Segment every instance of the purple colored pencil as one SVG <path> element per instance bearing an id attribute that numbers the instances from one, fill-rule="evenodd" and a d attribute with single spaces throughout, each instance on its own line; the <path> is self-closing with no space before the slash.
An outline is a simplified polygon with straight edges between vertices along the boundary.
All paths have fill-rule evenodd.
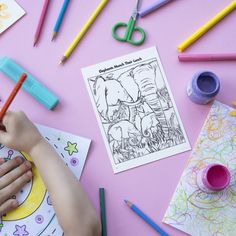
<path id="1" fill-rule="evenodd" d="M 213 61 L 235 61 L 236 59 L 236 53 L 217 53 L 215 54 L 182 54 L 178 55 L 178 57 L 179 61 L 184 62 L 196 62 Z"/>
<path id="2" fill-rule="evenodd" d="M 155 1 L 150 5 L 145 8 L 140 10 L 139 12 L 139 16 L 143 17 L 152 12 L 156 10 L 169 2 L 173 0 L 157 0 Z"/>
<path id="3" fill-rule="evenodd" d="M 50 0 L 45 0 L 44 3 L 42 11 L 40 17 L 36 31 L 34 38 L 34 46 L 36 45 L 39 39 L 42 28 L 44 21 L 45 17 L 48 7 Z"/>

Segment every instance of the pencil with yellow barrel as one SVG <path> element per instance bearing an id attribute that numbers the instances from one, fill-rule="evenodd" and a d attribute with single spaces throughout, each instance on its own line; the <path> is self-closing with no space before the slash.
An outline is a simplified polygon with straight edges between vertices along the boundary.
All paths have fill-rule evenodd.
<path id="1" fill-rule="evenodd" d="M 101 0 L 100 4 L 97 7 L 90 17 L 81 30 L 77 35 L 73 41 L 64 53 L 63 56 L 60 61 L 59 64 L 63 64 L 70 56 L 80 41 L 86 33 L 95 20 L 96 18 L 103 9 L 108 2 L 108 0 Z"/>
<path id="2" fill-rule="evenodd" d="M 179 43 L 178 50 L 180 52 L 182 52 L 191 45 L 197 40 L 210 29 L 236 8 L 236 0 L 234 0 L 227 6 L 217 14 L 214 17 L 201 27 L 194 33 L 184 41 L 180 44 Z"/>

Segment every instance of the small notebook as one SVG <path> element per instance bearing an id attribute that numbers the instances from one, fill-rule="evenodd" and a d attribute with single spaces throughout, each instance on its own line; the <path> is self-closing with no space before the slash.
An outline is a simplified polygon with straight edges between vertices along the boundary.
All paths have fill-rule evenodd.
<path id="1" fill-rule="evenodd" d="M 62 236 L 63 234 L 62 230 L 57 220 L 50 198 L 37 169 L 35 166 L 32 167 L 33 177 L 32 181 L 25 186 L 15 197 L 21 205 L 19 207 L 3 216 L 2 216 L 0 224 L 0 236 L 27 236 L 25 235 L 33 236 Z M 41 125 L 37 125 L 38 129 L 47 141 L 54 147 L 56 151 L 68 167 L 74 174 L 79 179 L 81 175 L 89 148 L 91 140 L 84 138 L 62 131 Z M 31 158 L 25 153 L 6 148 L 6 147 L 0 144 L 0 156 L 9 159 L 11 159 L 17 156 L 21 156 L 27 159 Z M 61 189 L 62 193 L 63 189 Z"/>
<path id="2" fill-rule="evenodd" d="M 0 34 L 2 33 L 8 28 L 21 18 L 21 17 L 25 15 L 26 12 L 22 9 L 16 1 L 12 0 L 0 0 Z"/>
<path id="3" fill-rule="evenodd" d="M 229 116 L 229 112 L 233 109 L 228 106 L 216 101 L 213 105 L 198 138 L 192 153 L 178 185 L 165 215 L 163 221 L 168 224 L 191 235 L 202 236 L 214 236 L 218 235 L 231 236 L 236 235 L 236 163 L 236 118 Z M 231 171 L 231 181 L 229 187 L 221 191 L 212 193 L 208 193 L 200 188 L 197 179 L 198 173 L 207 165 L 213 163 L 219 163 L 225 165 Z"/>

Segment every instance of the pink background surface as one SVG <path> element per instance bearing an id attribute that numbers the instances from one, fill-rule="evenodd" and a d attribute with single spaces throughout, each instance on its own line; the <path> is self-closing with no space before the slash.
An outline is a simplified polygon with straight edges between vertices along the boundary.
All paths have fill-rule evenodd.
<path id="1" fill-rule="evenodd" d="M 227 104 L 236 99 L 235 62 L 189 63 L 179 63 L 177 59 L 177 45 L 228 4 L 232 0 L 193 0 L 189 1 L 176 0 L 144 18 L 139 19 L 137 24 L 146 30 L 147 37 L 145 43 L 141 46 L 137 47 L 115 41 L 111 35 L 111 28 L 118 21 L 128 22 L 135 0 L 111 0 L 105 8 L 85 37 L 78 46 L 71 57 L 64 66 L 59 66 L 58 63 L 64 51 L 81 28 L 99 2 L 99 0 L 89 0 L 71 1 L 68 8 L 58 36 L 55 42 L 51 42 L 51 34 L 59 11 L 63 1 L 51 1 L 41 37 L 36 48 L 33 47 L 33 39 L 43 2 L 18 0 L 27 13 L 21 20 L 0 36 L 0 48 L 1 56 L 5 55 L 13 58 L 38 78 L 59 96 L 61 102 L 54 111 L 48 111 L 23 91 L 19 92 L 16 99 L 11 106 L 11 110 L 24 110 L 33 121 L 92 139 L 92 144 L 81 180 L 82 184 L 87 192 L 99 215 L 99 207 L 98 188 L 103 186 L 106 190 L 107 228 L 108 235 L 117 236 L 146 235 L 153 236 L 158 234 L 125 206 L 123 199 L 127 199 L 135 203 L 171 235 L 183 235 L 185 234 L 161 222 L 189 156 L 191 152 L 186 152 L 181 154 L 114 175 L 96 120 L 81 73 L 81 68 L 87 66 L 153 46 L 157 46 L 170 86 L 191 144 L 193 147 L 211 105 L 202 106 L 192 103 L 186 96 L 186 86 L 195 72 L 206 69 L 214 72 L 221 78 L 221 91 L 216 99 Z M 236 18 L 235 10 L 186 51 L 191 53 L 236 52 L 236 30 L 235 26 Z M 14 84 L 4 76 L 0 75 L 0 98 L 5 101 Z M 154 0 L 144 0 L 143 6 L 152 2 Z"/>

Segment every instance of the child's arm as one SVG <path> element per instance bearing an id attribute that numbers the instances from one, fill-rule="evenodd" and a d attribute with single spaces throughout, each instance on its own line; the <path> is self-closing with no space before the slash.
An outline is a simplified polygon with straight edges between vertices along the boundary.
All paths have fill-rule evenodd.
<path id="1" fill-rule="evenodd" d="M 3 124 L 6 128 L 6 132 L 0 130 L 0 142 L 7 146 L 16 150 L 24 151 L 30 155 L 38 169 L 48 191 L 60 224 L 66 236 L 95 236 L 100 235 L 101 231 L 100 223 L 92 206 L 81 186 L 79 182 L 55 151 L 40 134 L 37 129 L 28 119 L 23 112 L 8 112 L 3 119 Z"/>

